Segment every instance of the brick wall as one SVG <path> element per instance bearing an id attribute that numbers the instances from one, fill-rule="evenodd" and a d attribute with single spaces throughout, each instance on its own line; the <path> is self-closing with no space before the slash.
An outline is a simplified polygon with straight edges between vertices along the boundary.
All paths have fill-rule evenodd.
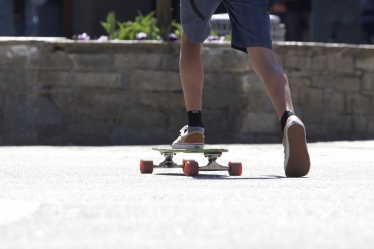
<path id="1" fill-rule="evenodd" d="M 31 144 L 72 145 L 170 144 L 178 135 L 180 128 L 187 123 L 182 90 L 179 77 L 179 44 L 148 42 L 78 43 L 68 40 L 50 39 L 28 40 L 0 38 L 0 145 L 26 145 Z M 288 75 L 295 109 L 306 125 L 308 141 L 329 141 L 333 140 L 374 139 L 374 46 L 345 46 L 304 43 L 275 43 L 274 48 L 278 60 Z M 277 143 L 281 141 L 280 125 L 263 85 L 252 69 L 246 54 L 231 49 L 229 44 L 210 43 L 205 46 L 202 53 L 205 68 L 204 103 L 204 119 L 207 143 Z"/>

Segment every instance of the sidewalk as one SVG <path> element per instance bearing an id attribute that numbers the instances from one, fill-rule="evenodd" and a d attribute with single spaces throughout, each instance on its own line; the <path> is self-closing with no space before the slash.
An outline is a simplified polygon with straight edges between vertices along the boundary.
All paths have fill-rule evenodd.
<path id="1" fill-rule="evenodd" d="M 242 161 L 244 174 L 240 177 L 229 177 L 226 172 L 203 172 L 196 178 L 185 177 L 180 169 L 155 169 L 153 175 L 141 175 L 139 171 L 139 159 L 150 159 L 157 163 L 163 160 L 162 156 L 151 150 L 151 146 L 93 147 L 0 147 L 0 249 L 11 249 L 36 248 L 40 249 L 69 248 L 180 248 L 285 248 L 372 248 L 374 243 L 374 141 L 315 143 L 309 144 L 312 167 L 309 175 L 304 178 L 285 178 L 283 168 L 283 145 L 219 145 L 230 150 L 217 161 L 225 165 L 229 161 Z M 205 161 L 201 154 L 195 157 L 202 165 Z M 184 156 L 179 154 L 175 158 L 178 163 Z"/>

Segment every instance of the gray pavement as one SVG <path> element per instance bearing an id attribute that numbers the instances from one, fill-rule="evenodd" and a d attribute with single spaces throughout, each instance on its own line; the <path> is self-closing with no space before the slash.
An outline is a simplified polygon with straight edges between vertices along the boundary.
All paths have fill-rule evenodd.
<path id="1" fill-rule="evenodd" d="M 374 141 L 360 142 L 309 143 L 312 165 L 312 169 L 308 177 L 295 179 L 285 178 L 282 167 L 283 149 L 281 145 L 220 145 L 231 150 L 218 160 L 225 165 L 229 160 L 243 162 L 243 176 L 230 178 L 226 172 L 205 172 L 194 178 L 184 176 L 179 169 L 156 169 L 152 175 L 140 175 L 139 162 L 140 158 L 161 161 L 162 157 L 148 146 L 100 147 L 0 147 L 0 249 L 36 248 L 40 249 L 71 248 L 255 248 L 373 248 L 374 242 Z M 196 159 L 203 164 L 203 156 L 197 154 Z M 179 162 L 185 156 L 177 154 L 176 158 Z"/>

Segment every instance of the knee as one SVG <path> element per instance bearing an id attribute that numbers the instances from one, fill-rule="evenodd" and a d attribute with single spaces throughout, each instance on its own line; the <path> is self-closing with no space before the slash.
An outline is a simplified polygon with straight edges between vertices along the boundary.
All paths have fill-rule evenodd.
<path id="1" fill-rule="evenodd" d="M 201 43 L 202 44 L 197 44 L 190 41 L 184 33 L 182 33 L 181 39 L 182 45 L 182 49 L 183 47 L 185 48 L 197 50 L 200 50 L 201 49 L 203 44 Z"/>

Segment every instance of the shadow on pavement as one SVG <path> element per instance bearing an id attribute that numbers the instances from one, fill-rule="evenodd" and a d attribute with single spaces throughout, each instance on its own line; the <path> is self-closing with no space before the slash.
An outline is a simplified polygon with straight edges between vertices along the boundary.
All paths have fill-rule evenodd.
<path id="1" fill-rule="evenodd" d="M 270 175 L 266 175 L 258 177 L 238 177 L 225 175 L 207 174 L 199 174 L 199 175 L 195 177 L 191 177 L 197 180 L 273 180 L 286 178 L 288 178 L 284 176 Z M 186 175 L 182 173 L 158 173 L 154 175 L 169 176 L 181 176 L 186 177 Z"/>

